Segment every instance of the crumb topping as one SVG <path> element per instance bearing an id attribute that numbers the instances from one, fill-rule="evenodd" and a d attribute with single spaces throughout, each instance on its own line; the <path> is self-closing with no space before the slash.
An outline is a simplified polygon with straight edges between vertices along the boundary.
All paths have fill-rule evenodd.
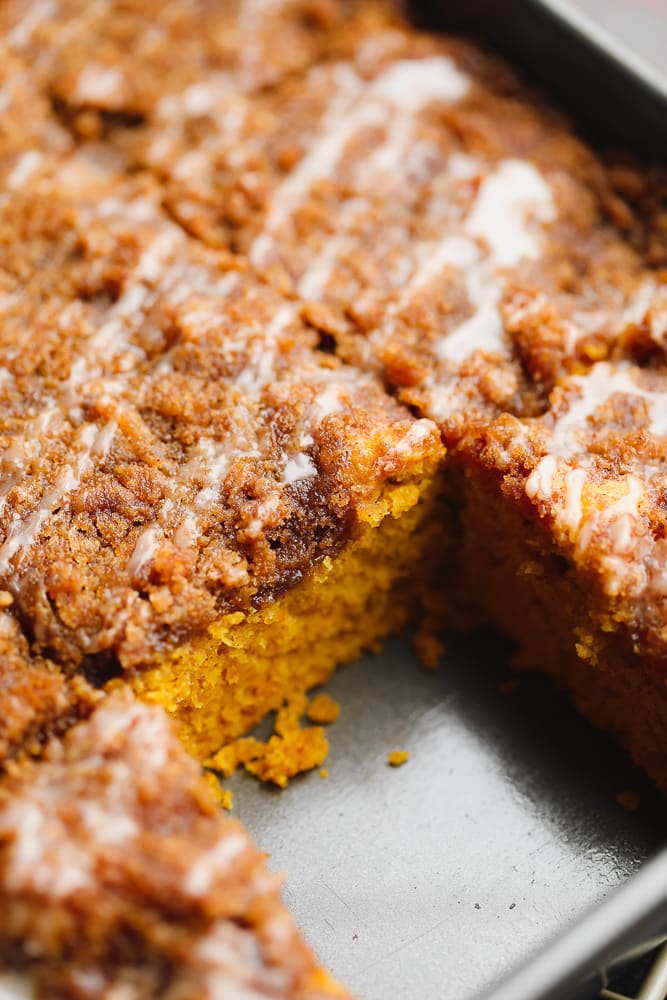
<path id="1" fill-rule="evenodd" d="M 81 0 L 7 0 L 0 15 L 0 28 L 10 51 L 28 62 L 53 99 L 70 107 L 82 118 L 79 124 L 85 128 L 85 113 L 93 108 L 107 115 L 140 116 L 152 107 L 162 90 L 187 90 L 192 109 L 205 107 L 205 86 L 201 81 L 211 78 L 231 91 L 251 92 L 275 82 L 312 61 L 321 50 L 328 32 L 340 21 L 348 4 L 334 0 L 205 0 L 171 2 L 167 7 L 158 0 L 134 0 L 130 3 L 86 3 Z"/>
<path id="2" fill-rule="evenodd" d="M 667 338 L 667 284 L 659 235 L 664 227 L 664 178 L 659 172 L 604 165 L 573 137 L 568 125 L 493 60 L 464 44 L 375 25 L 340 55 L 335 47 L 300 80 L 286 80 L 231 120 L 220 112 L 226 98 L 211 91 L 210 107 L 193 112 L 170 95 L 168 120 L 148 122 L 143 132 L 122 131 L 113 138 L 132 160 L 158 176 L 175 217 L 204 242 L 241 252 L 268 281 L 302 303 L 302 316 L 333 343 L 337 353 L 368 371 L 382 371 L 400 400 L 440 425 L 445 443 L 463 462 L 483 463 L 544 527 L 599 586 L 600 600 L 614 603 L 613 616 L 659 658 L 665 660 L 664 529 L 665 426 L 663 419 Z M 601 413 L 613 412 L 614 428 L 602 445 Z"/>
<path id="3" fill-rule="evenodd" d="M 162 215 L 151 184 L 134 186 L 104 169 L 86 152 L 52 163 L 47 173 L 0 208 L 2 404 L 0 428 L 4 473 L 0 499 L 0 571 L 19 611 L 36 622 L 38 645 L 60 660 L 73 663 L 113 650 L 126 667 L 149 662 L 163 642 L 174 645 L 225 611 L 257 606 L 301 577 L 311 564 L 337 549 L 355 529 L 355 510 L 385 479 L 404 476 L 406 465 L 439 452 L 436 426 L 416 421 L 385 394 L 380 380 L 318 349 L 318 335 L 300 319 L 298 307 L 252 276 L 244 263 L 201 246 Z"/>
<path id="4" fill-rule="evenodd" d="M 14 765 L 0 789 L 0 882 L 3 894 L 3 921 L 0 930 L 0 968 L 10 955 L 16 971 L 10 976 L 28 996 L 98 997 L 158 995 L 171 998 L 227 996 L 237 998 L 321 997 L 315 963 L 278 898 L 279 881 L 265 870 L 263 857 L 238 822 L 221 813 L 199 774 L 199 766 L 183 752 L 163 711 L 133 702 L 127 694 L 115 694 L 62 740 L 51 742 L 42 761 Z"/>
<path id="5" fill-rule="evenodd" d="M 660 248 L 662 175 L 617 163 L 606 169 L 539 97 L 527 92 L 506 67 L 467 43 L 420 34 L 380 7 L 345 12 L 341 3 L 228 4 L 168 5 L 135 0 L 121 12 L 72 0 L 32 5 L 13 1 L 5 5 L 0 158 L 7 193 L 0 204 L 0 338 L 3 480 L 0 502 L 0 572 L 20 614 L 35 622 L 36 650 L 71 666 L 112 654 L 127 669 L 143 666 L 157 650 L 200 630 L 221 613 L 260 606 L 350 537 L 363 492 L 437 451 L 434 424 L 414 422 L 404 406 L 437 423 L 449 450 L 495 467 L 506 484 L 523 479 L 522 498 L 582 565 L 595 566 L 603 594 L 625 601 L 623 617 L 656 639 L 663 601 L 661 563 L 665 431 L 659 415 L 667 345 L 667 289 Z M 651 388 L 615 393 L 628 407 L 624 438 L 617 420 L 613 456 L 595 457 L 594 412 L 564 403 L 608 379 Z M 577 516 L 592 471 L 607 484 L 604 525 Z M 617 516 L 634 525 L 631 543 L 615 527 Z M 641 520 L 654 541 L 633 545 Z"/>

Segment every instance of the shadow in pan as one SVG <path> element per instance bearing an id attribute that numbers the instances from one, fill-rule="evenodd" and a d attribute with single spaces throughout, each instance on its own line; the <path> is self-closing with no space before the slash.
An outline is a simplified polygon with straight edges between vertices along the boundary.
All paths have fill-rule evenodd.
<path id="1" fill-rule="evenodd" d="M 571 830 L 573 802 L 595 803 L 599 832 L 607 821 L 618 829 L 619 811 L 618 794 L 631 792 L 621 800 L 629 807 L 628 826 L 649 850 L 659 848 L 667 814 L 667 805 L 663 797 L 611 737 L 594 728 L 576 709 L 566 692 L 556 688 L 550 679 L 531 671 L 511 671 L 507 665 L 513 647 L 505 640 L 490 630 L 449 638 L 447 661 L 437 680 L 453 703 L 456 712 L 471 730 L 484 734 L 484 741 L 497 757 L 508 776 L 527 798 L 539 802 L 544 813 Z"/>

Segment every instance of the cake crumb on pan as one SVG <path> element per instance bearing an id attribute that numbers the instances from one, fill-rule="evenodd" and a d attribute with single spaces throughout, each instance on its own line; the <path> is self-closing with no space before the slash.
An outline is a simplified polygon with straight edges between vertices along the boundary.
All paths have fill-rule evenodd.
<path id="1" fill-rule="evenodd" d="M 640 804 L 640 799 L 638 794 L 632 790 L 623 790 L 616 795 L 616 801 L 621 808 L 628 812 L 633 813 L 639 810 Z"/>
<path id="2" fill-rule="evenodd" d="M 306 713 L 308 719 L 312 722 L 322 725 L 330 724 L 336 721 L 340 713 L 341 707 L 327 692 L 321 692 L 315 696 L 308 706 Z"/>

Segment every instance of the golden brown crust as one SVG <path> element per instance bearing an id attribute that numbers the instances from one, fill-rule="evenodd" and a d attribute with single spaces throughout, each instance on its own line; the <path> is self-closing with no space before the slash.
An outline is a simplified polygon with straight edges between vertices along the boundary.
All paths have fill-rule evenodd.
<path id="1" fill-rule="evenodd" d="M 346 0 L 292 0 L 270 5 L 236 0 L 178 0 L 167 5 L 157 0 L 89 4 L 83 0 L 59 0 L 35 5 L 27 0 L 7 0 L 0 13 L 0 32 L 13 53 L 25 60 L 52 100 L 70 109 L 82 132 L 91 129 L 97 110 L 111 116 L 139 117 L 152 107 L 163 92 L 183 90 L 212 76 L 233 91 L 251 92 L 275 82 L 312 61 L 321 50 L 332 27 L 338 23 L 348 7 Z M 190 100 L 197 101 L 194 89 Z"/>
<path id="2" fill-rule="evenodd" d="M 511 468 L 497 466 L 498 475 L 528 481 L 533 469 L 521 451 L 537 434 L 544 449 L 564 396 L 582 391 L 579 375 L 604 379 L 603 361 L 626 382 L 626 364 L 664 370 L 667 307 L 661 245 L 664 222 L 664 176 L 618 162 L 607 168 L 576 140 L 558 115 L 522 87 L 507 68 L 466 43 L 435 38 L 404 28 L 389 8 L 358 12 L 331 32 L 298 5 L 275 8 L 276 25 L 289 33 L 309 24 L 289 66 L 273 46 L 266 79 L 243 76 L 243 54 L 219 28 L 236 22 L 237 10 L 202 3 L 198 21 L 177 4 L 162 16 L 138 0 L 116 11 L 63 4 L 21 28 L 21 3 L 5 9 L 15 67 L 43 48 L 35 80 L 45 121 L 54 109 L 71 131 L 69 144 L 23 165 L 4 213 L 8 301 L 23 288 L 40 341 L 30 385 L 3 385 L 10 421 L 25 426 L 25 401 L 50 392 L 54 378 L 66 383 L 68 358 L 85 351 L 91 330 L 113 331 L 100 372 L 114 391 L 92 384 L 88 370 L 68 405 L 80 414 L 56 435 L 48 428 L 49 447 L 93 453 L 95 471 L 69 492 L 52 538 L 41 536 L 15 591 L 18 606 L 35 623 L 38 642 L 68 663 L 114 651 L 126 666 L 145 664 L 156 644 L 176 643 L 223 611 L 254 606 L 293 582 L 353 530 L 355 502 L 369 469 L 391 477 L 402 462 L 378 451 L 373 426 L 400 449 L 401 417 L 372 373 L 382 371 L 401 401 L 438 422 L 447 446 L 477 456 L 490 436 L 502 451 L 509 415 L 519 420 Z M 582 566 L 594 560 L 603 592 L 614 587 L 620 564 L 608 530 L 584 548 L 557 525 L 562 486 L 532 506 L 552 526 L 557 546 L 572 544 Z M 646 448 L 637 452 L 636 426 L 617 439 L 607 494 L 615 496 L 661 446 L 662 418 L 649 419 Z M 622 615 L 655 640 L 663 612 L 660 574 L 647 570 L 642 592 L 630 594 Z M 30 517 L 51 473 L 36 471 L 32 499 L 12 497 L 5 511 L 5 570 L 21 569 L 12 541 L 13 516 Z M 660 543 L 662 491 L 659 469 L 643 491 L 638 517 Z M 351 391 L 350 407 L 314 426 L 308 411 L 341 378 Z M 589 464 L 595 410 L 584 415 L 566 462 Z M 235 437 L 242 467 L 232 461 L 221 490 L 196 478 L 227 459 L 219 446 Z M 8 310 L 8 352 L 28 309 L 22 299 Z M 104 38 L 101 54 L 114 78 L 90 63 L 90 38 Z M 22 151 L 43 140 L 23 127 L 7 141 Z M 275 23 L 268 18 L 247 51 L 264 44 Z M 632 375 L 624 403 L 633 414 L 639 399 Z M 249 274 L 253 267 L 281 293 L 274 295 Z M 664 375 L 655 374 L 650 396 L 662 397 Z M 68 305 L 65 337 L 54 320 Z M 54 267 L 33 270 L 46 251 Z M 129 58 L 122 40 L 139 39 Z M 85 83 L 97 80 L 97 93 L 85 96 Z M 152 278 L 140 276 L 146 252 Z M 174 25 L 182 38 L 175 59 Z"/>
<path id="3" fill-rule="evenodd" d="M 379 380 L 318 349 L 318 334 L 300 320 L 298 308 L 252 276 L 244 262 L 201 247 L 161 213 L 151 182 L 121 180 L 95 147 L 43 165 L 40 174 L 0 208 L 0 280 L 3 286 L 0 358 L 3 363 L 1 435 L 5 465 L 0 573 L 13 594 L 16 611 L 31 624 L 35 647 L 70 668 L 114 652 L 124 666 L 146 665 L 163 645 L 174 646 L 225 611 L 254 608 L 302 577 L 318 560 L 338 549 L 355 530 L 355 511 L 382 481 L 402 475 L 405 465 L 440 451 L 436 427 L 413 419 L 386 395 Z"/>
<path id="4" fill-rule="evenodd" d="M 89 720 L 72 729 L 63 740 L 50 743 L 41 762 L 13 765 L 0 790 L 0 880 L 4 915 L 0 932 L 0 971 L 7 962 L 33 985 L 36 997 L 102 998 L 125 986 L 124 996 L 178 998 L 253 997 L 318 999 L 330 994 L 313 958 L 280 901 L 278 879 L 266 871 L 264 858 L 239 823 L 220 812 L 194 761 L 182 750 L 161 710 L 139 705 L 126 693 L 108 697 Z"/>
<path id="5" fill-rule="evenodd" d="M 49 737 L 65 732 L 72 724 L 89 716 L 100 696 L 80 677 L 67 680 L 55 665 L 30 655 L 27 641 L 20 631 L 17 621 L 4 609 L 0 614 L 0 775 L 12 759 L 25 755 L 40 756 Z M 11 596 L 4 591 L 0 597 L 11 607 Z"/>
<path id="6" fill-rule="evenodd" d="M 268 281 L 303 302 L 302 314 L 342 356 L 369 370 L 382 369 L 400 400 L 440 424 L 445 444 L 472 464 L 483 463 L 507 498 L 547 527 L 558 550 L 568 555 L 597 590 L 600 608 L 652 658 L 667 658 L 667 583 L 664 576 L 665 451 L 667 392 L 667 284 L 664 266 L 665 200 L 664 170 L 639 170 L 626 161 L 607 166 L 576 140 L 565 122 L 493 60 L 461 42 L 441 41 L 392 25 L 374 25 L 340 56 L 333 44 L 326 60 L 245 105 L 237 119 L 224 115 L 226 96 L 211 86 L 208 107 L 194 112 L 172 94 L 143 129 L 113 136 L 132 161 L 155 172 L 173 216 L 202 241 L 243 253 Z"/>
<path id="7" fill-rule="evenodd" d="M 465 435 L 457 450 L 471 470 L 479 470 L 501 490 L 509 503 L 548 530 L 556 552 L 562 553 L 591 589 L 603 629 L 623 632 L 630 647 L 663 676 L 667 667 L 667 580 L 665 576 L 667 470 L 665 466 L 665 439 L 667 435 L 667 376 L 664 370 L 641 369 L 628 363 L 613 365 L 601 361 L 587 372 L 563 379 L 550 396 L 550 406 L 543 416 L 526 421 L 508 415 Z"/>

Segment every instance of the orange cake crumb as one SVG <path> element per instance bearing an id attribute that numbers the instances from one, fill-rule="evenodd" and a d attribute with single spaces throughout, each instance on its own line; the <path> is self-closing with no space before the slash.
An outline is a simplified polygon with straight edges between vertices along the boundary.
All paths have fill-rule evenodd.
<path id="1" fill-rule="evenodd" d="M 222 809 L 229 811 L 233 808 L 233 794 L 231 790 L 223 788 L 217 775 L 211 771 L 204 770 L 203 775 L 203 781 L 207 784 L 215 799 Z"/>
<path id="2" fill-rule="evenodd" d="M 328 755 L 328 742 L 323 728 L 318 726 L 293 731 L 282 736 L 273 735 L 263 747 L 261 755 L 245 764 L 246 770 L 264 781 L 270 782 L 280 787 L 285 787 L 290 779 L 296 775 L 319 766 Z"/>
<path id="3" fill-rule="evenodd" d="M 403 750 L 396 750 L 389 753 L 387 757 L 387 760 L 390 766 L 397 768 L 405 764 L 408 760 L 410 756 L 409 751 Z"/>
<path id="4" fill-rule="evenodd" d="M 220 803 L 221 807 L 227 811 L 231 811 L 233 807 L 233 792 L 229 789 L 222 789 L 222 795 L 221 793 Z"/>
<path id="5" fill-rule="evenodd" d="M 320 768 L 319 774 L 322 779 L 324 779 L 328 778 L 328 771 L 326 768 L 322 767 L 323 768 Z"/>
<path id="6" fill-rule="evenodd" d="M 308 699 L 305 692 L 296 692 L 287 698 L 282 706 L 277 710 L 274 729 L 277 735 L 283 736 L 300 728 L 300 720 L 305 713 L 308 705 Z"/>
<path id="7" fill-rule="evenodd" d="M 328 743 L 323 729 L 319 726 L 301 728 L 300 721 L 307 703 L 307 697 L 297 695 L 285 703 L 276 715 L 275 732 L 267 741 L 261 741 L 253 737 L 242 737 L 227 745 L 207 760 L 206 765 L 225 777 L 230 777 L 241 764 L 250 773 L 262 780 L 284 788 L 292 777 L 322 764 L 328 753 Z"/>
<path id="8" fill-rule="evenodd" d="M 230 777 L 239 765 L 243 765 L 259 756 L 264 746 L 262 742 L 252 737 L 242 737 L 225 746 L 206 761 L 206 766 L 218 772 L 224 777 Z"/>
<path id="9" fill-rule="evenodd" d="M 431 670 L 437 669 L 445 652 L 445 646 L 442 640 L 437 633 L 433 631 L 429 624 L 425 622 L 424 626 L 418 629 L 413 638 L 413 647 L 418 658 L 424 668 Z"/>
<path id="10" fill-rule="evenodd" d="M 322 692 L 315 697 L 309 705 L 306 713 L 309 720 L 321 725 L 334 723 L 340 714 L 340 706 L 327 692 Z"/>
<path id="11" fill-rule="evenodd" d="M 623 790 L 617 794 L 616 801 L 625 811 L 633 813 L 637 811 L 640 804 L 640 800 L 638 794 L 632 790 Z"/>

